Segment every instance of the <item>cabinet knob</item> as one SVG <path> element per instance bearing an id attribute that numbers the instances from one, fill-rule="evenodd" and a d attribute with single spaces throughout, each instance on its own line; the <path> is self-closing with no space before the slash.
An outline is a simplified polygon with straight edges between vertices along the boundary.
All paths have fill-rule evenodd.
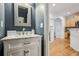
<path id="1" fill-rule="evenodd" d="M 25 57 L 28 52 L 29 54 L 29 49 L 28 51 L 24 51 L 24 55 Z"/>
<path id="2" fill-rule="evenodd" d="M 26 42 L 28 43 L 24 43 L 24 46 L 26 44 L 30 44 L 30 42 Z"/>

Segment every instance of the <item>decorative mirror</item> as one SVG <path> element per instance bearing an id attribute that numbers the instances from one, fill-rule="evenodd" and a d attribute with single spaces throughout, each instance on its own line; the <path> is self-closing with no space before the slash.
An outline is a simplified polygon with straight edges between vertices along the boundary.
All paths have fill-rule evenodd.
<path id="1" fill-rule="evenodd" d="M 17 26 L 31 26 L 31 18 L 32 14 L 31 16 L 32 12 L 32 8 L 29 4 L 21 3 L 15 3 L 14 6 L 14 25 Z"/>

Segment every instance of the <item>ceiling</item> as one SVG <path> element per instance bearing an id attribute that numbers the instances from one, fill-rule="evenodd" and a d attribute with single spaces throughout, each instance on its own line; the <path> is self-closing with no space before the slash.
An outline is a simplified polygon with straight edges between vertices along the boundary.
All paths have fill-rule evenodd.
<path id="1" fill-rule="evenodd" d="M 53 4 L 49 4 L 49 9 L 50 15 L 55 16 L 67 16 L 77 12 L 79 12 L 79 3 L 56 3 L 55 2 L 56 6 L 53 6 Z M 67 14 L 67 12 L 70 12 L 70 14 Z"/>

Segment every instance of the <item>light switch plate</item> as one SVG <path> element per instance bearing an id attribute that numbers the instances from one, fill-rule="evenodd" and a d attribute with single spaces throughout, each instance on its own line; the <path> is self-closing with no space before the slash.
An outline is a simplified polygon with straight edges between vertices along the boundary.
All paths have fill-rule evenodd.
<path id="1" fill-rule="evenodd" d="M 40 23 L 40 28 L 43 28 L 43 23 Z"/>
<path id="2" fill-rule="evenodd" d="M 3 27 L 3 21 L 1 21 L 1 27 Z"/>

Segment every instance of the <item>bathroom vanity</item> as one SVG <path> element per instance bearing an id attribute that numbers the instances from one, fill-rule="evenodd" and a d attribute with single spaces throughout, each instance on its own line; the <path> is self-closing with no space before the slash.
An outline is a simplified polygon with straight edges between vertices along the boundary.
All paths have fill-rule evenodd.
<path id="1" fill-rule="evenodd" d="M 79 28 L 71 28 L 69 29 L 70 31 L 70 47 L 71 47 L 77 51 L 79 52 Z"/>
<path id="2" fill-rule="evenodd" d="M 14 36 L 10 35 L 12 36 L 7 36 L 2 39 L 2 40 L 4 44 L 4 55 L 7 56 L 41 56 L 41 38 L 42 36 L 34 34 L 35 35 L 12 35 Z"/>

